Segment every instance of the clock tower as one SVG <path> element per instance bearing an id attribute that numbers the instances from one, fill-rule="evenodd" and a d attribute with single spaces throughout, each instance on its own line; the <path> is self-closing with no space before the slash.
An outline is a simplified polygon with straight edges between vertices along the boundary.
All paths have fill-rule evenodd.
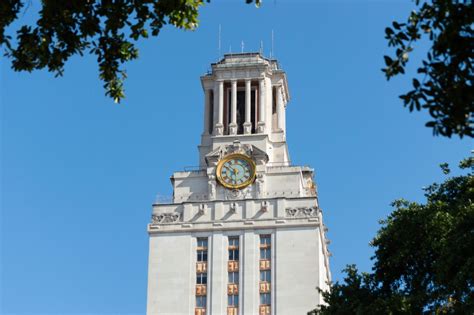
<path id="1" fill-rule="evenodd" d="M 147 314 L 226 314 L 231 315 L 254 314 L 305 314 L 322 302 L 318 287 L 324 290 L 331 278 L 329 267 L 326 232 L 318 199 L 313 169 L 306 166 L 295 166 L 291 162 L 286 141 L 286 122 L 285 111 L 290 98 L 286 75 L 276 60 L 266 58 L 259 53 L 225 54 L 219 62 L 212 64 L 212 70 L 201 77 L 204 96 L 204 119 L 199 154 L 199 166 L 195 170 L 179 171 L 172 174 L 173 196 L 169 202 L 158 202 L 153 205 L 151 221 L 148 226 L 150 241 L 148 279 Z"/>

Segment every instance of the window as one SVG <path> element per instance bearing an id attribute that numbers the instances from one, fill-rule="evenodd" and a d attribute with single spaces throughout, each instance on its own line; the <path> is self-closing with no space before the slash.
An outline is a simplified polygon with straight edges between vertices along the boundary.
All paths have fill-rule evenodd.
<path id="1" fill-rule="evenodd" d="M 271 284 L 270 286 L 271 278 L 270 262 L 271 260 L 271 235 L 260 235 L 260 282 L 259 286 L 260 292 L 260 301 L 259 314 L 270 314 L 271 312 L 270 308 L 271 300 Z"/>
<path id="2" fill-rule="evenodd" d="M 239 245 L 239 238 L 237 237 L 230 237 L 229 240 L 229 247 L 234 247 L 232 246 L 238 247 Z"/>
<path id="3" fill-rule="evenodd" d="M 206 308 L 206 296 L 196 296 L 196 307 L 199 308 Z"/>
<path id="4" fill-rule="evenodd" d="M 199 273 L 201 274 L 197 274 L 196 283 L 197 284 L 207 284 L 207 273 Z"/>
<path id="5" fill-rule="evenodd" d="M 260 243 L 261 247 L 266 245 L 269 246 L 271 245 L 271 236 L 269 235 L 261 235 L 260 238 Z"/>
<path id="6" fill-rule="evenodd" d="M 263 293 L 261 294 L 260 295 L 260 304 L 263 305 L 271 305 L 271 297 L 270 293 Z"/>
<path id="7" fill-rule="evenodd" d="M 238 267 L 239 263 L 239 236 L 232 236 L 228 238 L 228 283 L 227 287 L 228 301 L 228 308 L 232 310 L 231 313 L 228 310 L 228 315 L 231 314 L 236 314 L 238 306 L 239 288 L 238 289 L 239 277 Z"/>
<path id="8" fill-rule="evenodd" d="M 213 132 L 214 120 L 213 122 L 214 110 L 214 94 L 213 90 L 210 90 L 209 93 L 209 111 L 208 116 L 209 114 L 208 121 L 208 130 L 209 134 L 212 134 Z"/>
<path id="9" fill-rule="evenodd" d="M 207 262 L 208 258 L 208 251 L 207 253 L 208 242 L 207 238 L 198 238 L 197 241 L 197 261 L 200 262 Z"/>
<path id="10" fill-rule="evenodd" d="M 198 238 L 197 241 L 197 245 L 198 249 L 199 247 L 202 248 L 206 248 L 206 250 L 208 246 L 208 242 L 207 238 Z"/>
<path id="11" fill-rule="evenodd" d="M 238 261 L 239 259 L 239 238 L 237 237 L 229 237 L 229 261 Z"/>
<path id="12" fill-rule="evenodd" d="M 252 133 L 256 133 L 257 129 L 256 126 L 258 119 L 258 112 L 256 108 L 257 104 L 256 103 L 256 95 L 257 91 L 256 89 L 252 89 L 251 92 L 251 117 L 252 129 Z"/>
<path id="13" fill-rule="evenodd" d="M 233 249 L 229 250 L 229 261 L 238 261 L 239 259 L 239 249 Z"/>
<path id="14" fill-rule="evenodd" d="M 263 270 L 261 271 L 260 272 L 260 281 L 263 282 L 271 282 L 271 271 L 269 270 Z"/>
<path id="15" fill-rule="evenodd" d="M 207 262 L 207 250 L 198 250 L 197 253 L 197 261 L 200 262 Z"/>
<path id="16" fill-rule="evenodd" d="M 260 259 L 263 260 L 270 260 L 271 258 L 271 249 L 269 248 L 261 248 L 260 251 Z"/>
<path id="17" fill-rule="evenodd" d="M 236 117 L 238 129 L 237 132 L 239 134 L 243 134 L 243 125 L 245 121 L 245 90 L 241 90 L 243 91 L 237 91 L 237 117 Z"/>
<path id="18" fill-rule="evenodd" d="M 278 124 L 277 107 L 277 97 L 276 92 L 277 90 L 274 86 L 272 89 L 272 130 L 276 131 L 277 129 L 278 131 Z"/>
<path id="19" fill-rule="evenodd" d="M 206 314 L 207 283 L 207 270 L 208 248 L 208 238 L 197 238 L 197 253 L 196 276 L 196 298 L 195 315 L 202 315 Z"/>
<path id="20" fill-rule="evenodd" d="M 231 284 L 238 284 L 239 282 L 239 273 L 237 272 L 229 272 L 228 275 L 228 283 Z"/>
<path id="21" fill-rule="evenodd" d="M 239 302 L 238 301 L 238 295 L 228 295 L 228 306 L 231 307 L 238 307 Z"/>

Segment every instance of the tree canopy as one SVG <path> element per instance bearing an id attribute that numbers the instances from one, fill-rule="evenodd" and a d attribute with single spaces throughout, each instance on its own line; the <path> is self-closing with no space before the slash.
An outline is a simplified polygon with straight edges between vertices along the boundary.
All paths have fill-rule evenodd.
<path id="1" fill-rule="evenodd" d="M 411 12 L 406 22 L 393 22 L 392 27 L 387 27 L 385 32 L 388 45 L 395 48 L 395 57 L 384 56 L 386 66 L 383 70 L 388 79 L 400 74 L 404 74 L 409 55 L 414 48 L 414 44 L 425 36 L 431 42 L 431 46 L 425 58 L 417 71 L 419 76 L 412 80 L 413 89 L 400 97 L 407 108 L 411 111 L 427 110 L 432 119 L 425 124 L 432 128 L 434 134 L 450 137 L 453 135 L 474 137 L 474 73 L 473 69 L 474 53 L 474 7 L 471 0 L 438 0 L 424 1 L 416 0 L 417 9 Z"/>
<path id="2" fill-rule="evenodd" d="M 45 68 L 59 76 L 63 74 L 65 64 L 72 55 L 89 53 L 97 56 L 100 78 L 104 83 L 106 94 L 118 102 L 125 97 L 123 83 L 126 73 L 122 66 L 125 62 L 138 58 L 138 50 L 135 45 L 137 40 L 159 35 L 161 29 L 168 24 L 184 30 L 194 30 L 198 24 L 198 9 L 204 4 L 204 0 L 151 0 L 129 1 L 124 0 L 64 1 L 44 0 L 35 26 L 23 25 L 18 28 L 14 39 L 5 33 L 5 29 L 18 18 L 21 10 L 28 6 L 26 0 L 2 0 L 0 4 L 0 45 L 5 46 L 5 55 L 11 59 L 14 71 L 31 71 Z M 256 5 L 260 6 L 260 0 L 255 0 Z M 244 0 L 249 4 L 254 0 Z"/>
<path id="3" fill-rule="evenodd" d="M 375 254 L 372 258 L 374 263 L 372 273 L 360 273 L 354 265 L 346 267 L 346 276 L 342 283 L 336 283 L 331 286 L 331 291 L 323 293 L 326 304 L 309 313 L 318 315 L 341 314 L 474 314 L 474 158 L 472 157 L 460 162 L 460 169 L 469 169 L 467 174 L 448 178 L 441 184 L 434 183 L 425 189 L 426 204 L 399 200 L 393 202 L 394 211 L 385 220 L 381 221 L 382 226 L 371 244 L 375 249 Z M 446 175 L 451 174 L 448 165 L 443 163 L 442 168 Z"/>

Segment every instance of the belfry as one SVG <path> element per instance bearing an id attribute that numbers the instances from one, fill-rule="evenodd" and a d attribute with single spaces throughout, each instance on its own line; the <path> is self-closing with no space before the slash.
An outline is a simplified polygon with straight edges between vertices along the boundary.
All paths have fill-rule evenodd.
<path id="1" fill-rule="evenodd" d="M 153 203 L 151 221 L 148 225 L 149 251 L 147 314 L 241 315 L 246 314 L 305 314 L 322 302 L 318 287 L 324 290 L 331 278 L 329 267 L 326 232 L 318 199 L 313 168 L 292 165 L 286 141 L 286 108 L 290 98 L 286 75 L 276 60 L 266 58 L 259 53 L 225 54 L 219 62 L 212 64 L 212 70 L 200 78 L 204 93 L 204 123 L 199 152 L 199 166 L 196 170 L 175 172 L 171 177 L 173 196 L 171 201 Z"/>

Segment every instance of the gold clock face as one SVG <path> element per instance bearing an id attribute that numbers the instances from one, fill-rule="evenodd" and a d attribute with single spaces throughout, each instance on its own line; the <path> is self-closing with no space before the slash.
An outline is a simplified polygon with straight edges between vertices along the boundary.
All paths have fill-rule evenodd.
<path id="1" fill-rule="evenodd" d="M 254 161 L 247 156 L 242 154 L 230 154 L 222 159 L 218 164 L 216 172 L 217 178 L 220 184 L 227 188 L 234 189 L 238 189 L 243 188 L 251 184 L 255 179 L 255 165 Z"/>

